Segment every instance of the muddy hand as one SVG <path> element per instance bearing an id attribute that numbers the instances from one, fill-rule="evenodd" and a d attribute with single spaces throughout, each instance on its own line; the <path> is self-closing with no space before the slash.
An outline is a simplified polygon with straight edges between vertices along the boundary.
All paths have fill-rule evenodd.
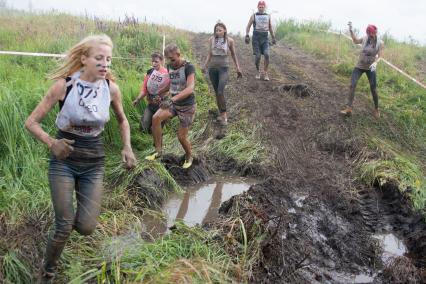
<path id="1" fill-rule="evenodd" d="M 162 99 L 159 95 L 157 96 L 153 99 L 153 102 L 158 105 L 159 104 L 161 103 Z"/>
<path id="2" fill-rule="evenodd" d="M 163 109 L 169 109 L 172 105 L 172 101 L 169 99 L 165 100 L 160 103 L 160 108 Z"/>
<path id="3" fill-rule="evenodd" d="M 124 164 L 125 168 L 130 169 L 134 168 L 136 166 L 137 162 L 137 161 L 131 148 L 126 147 L 122 150 L 121 154 L 122 156 L 122 160 Z"/>
<path id="4" fill-rule="evenodd" d="M 135 106 L 139 103 L 139 99 L 137 98 L 132 102 L 133 106 Z"/>
<path id="5" fill-rule="evenodd" d="M 62 160 L 67 158 L 74 149 L 71 145 L 76 141 L 66 139 L 62 138 L 64 139 L 56 139 L 53 143 L 50 148 L 51 151 L 58 160 Z"/>
<path id="6" fill-rule="evenodd" d="M 250 37 L 251 36 L 247 35 L 245 37 L 245 43 L 248 44 L 250 43 Z"/>
<path id="7" fill-rule="evenodd" d="M 238 70 L 237 73 L 237 79 L 241 79 L 243 76 L 241 70 Z"/>

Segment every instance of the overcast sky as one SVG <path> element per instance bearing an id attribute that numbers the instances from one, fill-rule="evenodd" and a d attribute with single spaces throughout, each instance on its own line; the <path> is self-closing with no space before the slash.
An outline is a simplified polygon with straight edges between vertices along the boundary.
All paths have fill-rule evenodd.
<path id="1" fill-rule="evenodd" d="M 192 0 L 169 1 L 165 0 L 65 0 L 6 0 L 8 5 L 20 9 L 27 9 L 31 6 L 35 10 L 49 10 L 54 9 L 82 15 L 86 13 L 93 15 L 115 19 L 126 14 L 147 20 L 148 22 L 163 23 L 190 30 L 211 32 L 213 26 L 219 18 L 228 26 L 229 31 L 243 33 L 251 13 L 256 10 L 257 1 L 249 0 L 214 0 L 210 1 Z M 381 33 L 388 32 L 393 36 L 401 40 L 408 40 L 410 35 L 422 44 L 426 44 L 426 0 L 300 0 L 296 1 L 276 0 L 267 0 L 268 11 L 272 14 L 272 19 L 287 18 L 293 18 L 298 20 L 319 19 L 330 21 L 335 29 L 347 29 L 346 23 L 351 20 L 355 28 L 364 30 L 366 26 L 371 23 L 377 25 Z"/>

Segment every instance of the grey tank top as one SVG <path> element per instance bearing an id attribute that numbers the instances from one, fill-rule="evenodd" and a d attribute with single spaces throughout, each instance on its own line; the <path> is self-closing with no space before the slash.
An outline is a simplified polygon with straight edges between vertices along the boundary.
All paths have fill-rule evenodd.
<path id="1" fill-rule="evenodd" d="M 71 80 L 66 84 L 72 86 L 70 91 L 68 93 L 56 120 L 56 124 L 59 130 L 84 137 L 95 137 L 101 134 L 105 125 L 109 120 L 109 110 L 111 99 L 109 86 L 106 80 L 99 80 L 93 83 L 84 81 L 80 79 L 80 71 L 72 75 Z"/>
<path id="2" fill-rule="evenodd" d="M 169 66 L 168 70 L 170 79 L 170 85 L 169 92 L 173 98 L 175 96 L 178 94 L 186 88 L 187 80 L 186 71 L 185 73 L 186 68 L 190 67 L 195 68 L 189 63 L 191 62 L 184 62 L 184 64 L 175 70 L 173 67 Z M 186 98 L 182 100 L 176 102 L 173 104 L 180 106 L 186 106 L 191 105 L 195 103 L 195 97 L 193 93 Z"/>
<path id="3" fill-rule="evenodd" d="M 270 17 L 267 13 L 263 14 L 256 13 L 255 15 L 254 13 L 254 31 L 259 32 L 269 32 L 269 25 Z"/>
<path id="4" fill-rule="evenodd" d="M 375 60 L 380 48 L 381 44 L 382 44 L 380 39 L 377 39 L 376 43 L 368 41 L 368 37 L 364 37 L 362 43 L 362 48 L 359 57 L 358 63 L 356 67 L 360 69 L 367 70 L 369 69 L 371 65 Z"/>
<path id="5" fill-rule="evenodd" d="M 229 46 L 228 40 L 223 39 L 225 38 L 220 38 L 213 37 L 211 38 L 212 52 L 212 56 L 210 64 L 210 67 L 228 67 L 229 65 L 229 60 L 228 56 Z"/>

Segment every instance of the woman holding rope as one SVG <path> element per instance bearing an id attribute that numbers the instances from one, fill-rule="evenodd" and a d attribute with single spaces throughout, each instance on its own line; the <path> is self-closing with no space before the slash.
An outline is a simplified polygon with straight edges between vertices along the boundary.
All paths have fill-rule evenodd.
<path id="1" fill-rule="evenodd" d="M 60 256 L 73 229 L 83 235 L 90 235 L 95 229 L 100 212 L 103 187 L 104 165 L 104 151 L 102 133 L 104 126 L 109 119 L 110 104 L 118 120 L 123 145 L 123 149 L 121 153 L 123 162 L 127 168 L 132 168 L 137 163 L 130 144 L 130 131 L 129 124 L 123 110 L 120 91 L 109 69 L 111 63 L 113 44 L 110 38 L 105 35 L 94 35 L 84 39 L 69 50 L 63 63 L 49 78 L 57 80 L 48 91 L 46 95 L 26 120 L 25 125 L 29 132 L 36 138 L 48 146 L 51 152 L 48 175 L 52 201 L 55 213 L 55 230 L 48 240 L 41 271 L 41 283 L 52 283 Z M 58 130 L 55 139 L 43 130 L 40 123 L 57 103 L 60 109 L 56 121 Z M 74 192 L 76 193 L 77 205 L 76 212 L 74 212 L 73 199 Z"/>

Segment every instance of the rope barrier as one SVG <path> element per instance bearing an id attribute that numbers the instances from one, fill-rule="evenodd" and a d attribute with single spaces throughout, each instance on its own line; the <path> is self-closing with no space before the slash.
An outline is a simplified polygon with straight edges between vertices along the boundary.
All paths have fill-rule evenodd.
<path id="1" fill-rule="evenodd" d="M 425 89 L 426 89 L 426 85 L 421 82 L 404 71 L 396 66 L 392 63 L 385 59 L 386 58 L 381 57 L 378 61 L 382 61 L 389 66 L 412 81 L 421 87 Z M 348 35 L 344 33 L 330 30 L 320 30 L 320 31 L 334 34 L 345 37 L 347 39 L 351 41 L 352 41 L 352 38 Z"/>

